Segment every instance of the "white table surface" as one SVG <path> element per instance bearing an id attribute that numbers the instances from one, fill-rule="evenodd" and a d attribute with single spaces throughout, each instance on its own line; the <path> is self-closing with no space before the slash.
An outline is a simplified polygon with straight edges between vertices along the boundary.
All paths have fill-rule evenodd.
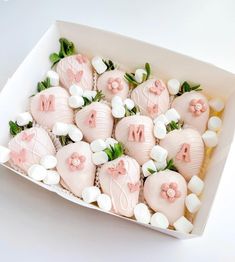
<path id="1" fill-rule="evenodd" d="M 235 172 L 231 161 L 227 165 L 227 175 L 223 178 L 203 237 L 191 240 L 181 241 L 103 214 L 77 206 L 32 184 L 24 179 L 0 167 L 0 260 L 5 262 L 14 261 L 129 261 L 223 261 L 230 262 L 235 261 L 235 205 L 231 202 L 235 201 L 234 187 L 235 183 Z M 54 1 L 0 0 L 0 84 L 1 88 L 27 54 L 54 20 L 65 20 L 77 22 L 113 31 L 140 39 L 184 53 L 215 64 L 231 71 L 235 72 L 235 4 L 234 0 L 160 1 L 149 0 L 141 1 L 113 1 L 109 0 L 89 1 Z"/>

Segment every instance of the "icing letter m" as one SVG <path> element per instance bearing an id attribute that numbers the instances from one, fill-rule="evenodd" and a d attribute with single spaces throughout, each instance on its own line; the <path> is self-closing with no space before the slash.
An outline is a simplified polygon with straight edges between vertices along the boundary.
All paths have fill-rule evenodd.
<path id="1" fill-rule="evenodd" d="M 39 111 L 43 111 L 47 112 L 50 111 L 54 111 L 55 109 L 55 99 L 54 95 L 49 95 L 48 99 L 45 95 L 41 95 L 40 97 L 39 104 Z"/>
<path id="2" fill-rule="evenodd" d="M 144 125 L 131 125 L 129 126 L 128 141 L 137 142 L 144 142 L 145 139 L 144 134 Z"/>

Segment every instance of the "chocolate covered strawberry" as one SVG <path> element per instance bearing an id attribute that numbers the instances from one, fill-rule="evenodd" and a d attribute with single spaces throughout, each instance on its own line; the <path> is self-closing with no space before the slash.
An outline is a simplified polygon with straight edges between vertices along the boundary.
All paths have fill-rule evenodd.
<path id="1" fill-rule="evenodd" d="M 185 206 L 184 201 L 185 203 L 185 198 L 187 194 L 187 185 L 185 180 L 183 176 L 176 172 L 169 170 L 164 170 L 151 175 L 146 179 L 144 186 L 144 196 L 147 203 L 154 211 L 161 212 L 167 217 L 171 225 L 179 218 L 184 215 Z"/>
<path id="2" fill-rule="evenodd" d="M 81 141 L 80 142 L 74 143 L 69 144 L 63 147 L 58 151 L 56 155 L 57 159 L 57 170 L 62 178 L 66 186 L 70 189 L 72 193 L 79 197 L 81 197 L 82 192 L 85 187 L 93 186 L 95 177 L 95 172 L 96 168 L 91 159 L 92 153 L 89 144 L 85 142 Z"/>

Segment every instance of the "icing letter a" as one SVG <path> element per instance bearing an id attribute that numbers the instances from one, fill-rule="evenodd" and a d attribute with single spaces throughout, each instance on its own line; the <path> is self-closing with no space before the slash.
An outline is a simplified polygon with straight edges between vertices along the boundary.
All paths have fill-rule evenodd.
<path id="1" fill-rule="evenodd" d="M 185 162 L 189 162 L 191 161 L 190 156 L 190 144 L 184 143 L 181 148 L 179 152 L 177 153 L 176 158 L 177 159 Z"/>

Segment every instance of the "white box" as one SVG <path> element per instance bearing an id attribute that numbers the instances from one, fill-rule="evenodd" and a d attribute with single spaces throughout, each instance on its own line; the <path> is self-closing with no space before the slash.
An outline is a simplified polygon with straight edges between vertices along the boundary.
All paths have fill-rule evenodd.
<path id="1" fill-rule="evenodd" d="M 97 55 L 116 61 L 127 66 L 127 69 L 142 66 L 145 62 L 149 62 L 157 76 L 165 80 L 172 78 L 183 80 L 189 80 L 196 83 L 200 83 L 204 89 L 204 93 L 209 97 L 220 97 L 226 100 L 226 104 L 223 116 L 223 126 L 222 131 L 219 137 L 219 143 L 214 151 L 205 176 L 205 188 L 201 197 L 202 205 L 194 220 L 194 228 L 191 234 L 185 234 L 167 229 L 159 229 L 155 228 L 150 225 L 142 225 L 166 234 L 183 239 L 199 236 L 203 233 L 220 180 L 224 167 L 233 139 L 235 124 L 233 117 L 235 100 L 234 88 L 235 82 L 235 75 L 209 64 L 181 54 L 137 40 L 109 32 L 81 25 L 59 21 L 52 25 L 33 49 L 7 83 L 0 94 L 0 104 L 1 110 L 0 121 L 1 125 L 0 136 L 0 145 L 7 145 L 10 138 L 8 125 L 8 121 L 15 118 L 18 113 L 27 110 L 27 98 L 35 92 L 37 82 L 44 78 L 45 74 L 50 68 L 49 54 L 58 50 L 59 46 L 58 38 L 63 37 L 67 38 L 74 42 L 79 52 L 83 53 L 91 57 Z M 3 165 L 9 169 L 27 179 L 40 186 L 56 193 L 62 197 L 80 205 L 90 208 L 100 210 L 94 205 L 87 204 L 80 199 L 55 186 L 48 186 L 40 182 L 33 181 L 32 179 L 17 172 L 7 165 Z M 139 223 L 134 220 L 118 216 L 122 219 L 128 220 L 134 223 Z M 117 215 L 110 213 L 110 215 L 117 216 Z"/>

